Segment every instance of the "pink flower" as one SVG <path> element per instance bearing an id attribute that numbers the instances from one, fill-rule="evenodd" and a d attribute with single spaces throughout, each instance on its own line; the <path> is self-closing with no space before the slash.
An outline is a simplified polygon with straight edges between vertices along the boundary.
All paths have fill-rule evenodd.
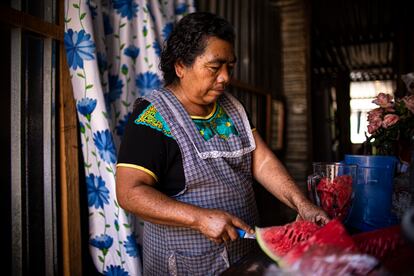
<path id="1" fill-rule="evenodd" d="M 405 105 L 407 108 L 408 109 L 413 113 L 414 113 L 414 95 L 410 95 L 412 96 L 405 96 L 402 100 L 404 101 Z"/>
<path id="2" fill-rule="evenodd" d="M 370 123 L 376 121 L 380 120 L 382 121 L 381 117 L 383 113 L 383 109 L 381 108 L 376 108 L 368 112 L 368 120 Z"/>
<path id="3" fill-rule="evenodd" d="M 399 121 L 399 116 L 394 114 L 388 114 L 384 116 L 384 121 L 383 119 L 382 126 L 385 128 L 387 128 L 395 124 Z"/>
<path id="4" fill-rule="evenodd" d="M 392 108 L 393 106 L 392 99 L 393 99 L 391 95 L 383 93 L 379 93 L 376 98 L 376 99 L 372 101 L 374 103 L 378 105 L 383 108 Z"/>

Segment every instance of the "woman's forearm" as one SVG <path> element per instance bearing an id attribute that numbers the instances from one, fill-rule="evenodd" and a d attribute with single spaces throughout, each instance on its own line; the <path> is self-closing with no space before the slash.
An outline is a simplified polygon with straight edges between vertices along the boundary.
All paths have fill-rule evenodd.
<path id="1" fill-rule="evenodd" d="M 255 133 L 256 149 L 253 155 L 253 174 L 256 180 L 282 202 L 297 212 L 301 205 L 308 203 L 308 201 L 306 197 L 291 177 L 283 165 L 266 145 L 259 135 Z"/>

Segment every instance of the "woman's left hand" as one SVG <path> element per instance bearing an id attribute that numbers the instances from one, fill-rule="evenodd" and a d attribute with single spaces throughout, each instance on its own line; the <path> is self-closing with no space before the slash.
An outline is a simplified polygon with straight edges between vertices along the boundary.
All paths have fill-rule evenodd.
<path id="1" fill-rule="evenodd" d="M 311 221 L 321 226 L 325 225 L 326 224 L 330 221 L 330 219 L 326 213 L 319 207 L 315 205 L 308 201 L 301 204 L 298 208 L 298 215 L 300 219 Z"/>

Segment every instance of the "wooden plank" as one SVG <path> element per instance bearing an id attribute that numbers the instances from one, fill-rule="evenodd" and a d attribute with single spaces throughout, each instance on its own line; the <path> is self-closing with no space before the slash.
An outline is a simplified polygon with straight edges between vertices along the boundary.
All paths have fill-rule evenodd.
<path id="1" fill-rule="evenodd" d="M 51 23 L 47 22 L 36 17 L 28 14 L 5 6 L 0 6 L 0 22 L 9 25 L 20 28 L 24 30 L 31 31 L 40 35 L 54 39 L 59 41 L 63 41 L 64 35 L 64 29 L 63 25 L 58 25 Z"/>
<path id="2" fill-rule="evenodd" d="M 76 112 L 73 96 L 72 87 L 66 62 L 66 57 L 63 45 L 60 45 L 60 84 L 59 107 L 59 119 L 60 123 L 59 127 L 60 171 L 61 210 L 62 238 L 63 276 L 82 275 L 82 265 L 81 240 L 79 186 L 78 144 Z"/>
<path id="3" fill-rule="evenodd" d="M 66 53 L 62 41 L 59 48 L 59 76 L 60 82 L 59 93 L 59 131 L 60 169 L 61 212 L 62 264 L 62 271 L 64 276 L 79 276 L 83 275 L 82 259 L 82 251 L 80 205 L 79 184 L 79 172 L 78 151 L 79 153 L 76 110 L 69 70 L 66 59 Z M 59 22 L 63 32 L 64 20 L 64 0 L 59 0 Z"/>

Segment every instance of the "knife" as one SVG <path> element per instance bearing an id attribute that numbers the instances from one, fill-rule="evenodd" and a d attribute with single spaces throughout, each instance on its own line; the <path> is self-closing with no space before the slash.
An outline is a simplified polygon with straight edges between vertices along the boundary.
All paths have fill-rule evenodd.
<path id="1" fill-rule="evenodd" d="M 255 233 L 253 234 L 248 233 L 245 231 L 241 229 L 237 228 L 236 229 L 240 238 L 249 239 L 256 239 L 256 235 Z"/>

